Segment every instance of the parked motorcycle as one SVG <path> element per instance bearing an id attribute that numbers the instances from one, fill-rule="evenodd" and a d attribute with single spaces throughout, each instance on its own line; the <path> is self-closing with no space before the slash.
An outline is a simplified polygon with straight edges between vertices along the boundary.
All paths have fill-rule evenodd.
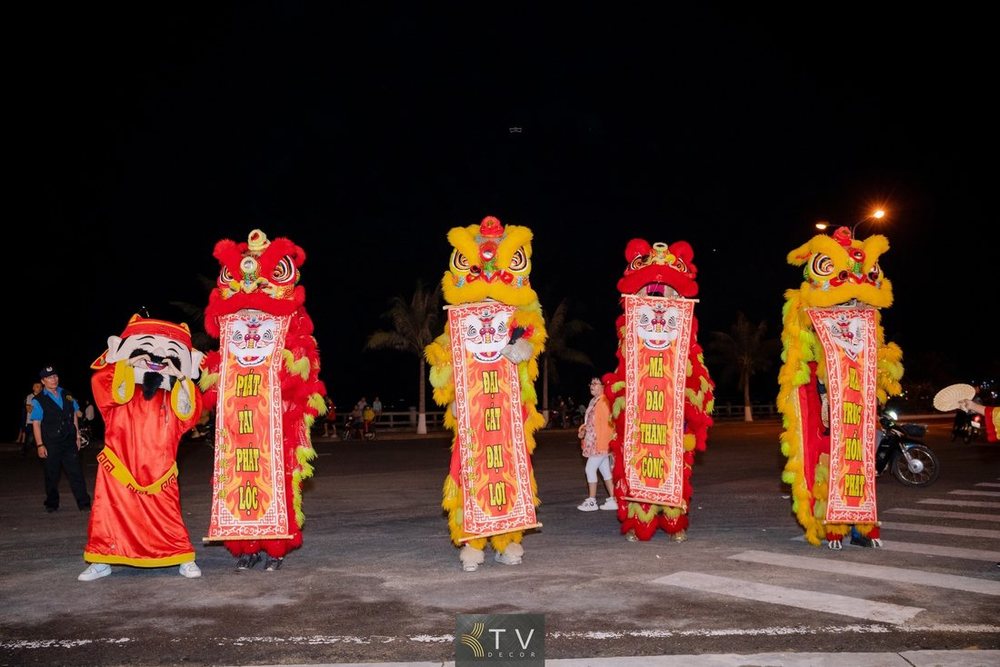
<path id="1" fill-rule="evenodd" d="M 976 414 L 970 414 L 958 409 L 952 431 L 952 441 L 960 439 L 966 444 L 970 443 L 981 435 L 983 431 L 982 419 L 982 415 Z"/>
<path id="2" fill-rule="evenodd" d="M 940 473 L 940 464 L 938 458 L 923 441 L 927 428 L 926 424 L 899 423 L 897 413 L 886 409 L 880 416 L 882 431 L 876 451 L 876 472 L 880 474 L 887 468 L 899 482 L 909 486 L 926 486 L 936 481 Z"/>

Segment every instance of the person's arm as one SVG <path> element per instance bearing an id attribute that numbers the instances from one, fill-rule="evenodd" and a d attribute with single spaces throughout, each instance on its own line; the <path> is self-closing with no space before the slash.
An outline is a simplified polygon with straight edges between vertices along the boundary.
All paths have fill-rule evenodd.
<path id="1" fill-rule="evenodd" d="M 82 446 L 82 435 L 79 429 L 79 417 L 81 416 L 82 412 L 79 407 L 78 403 L 74 399 L 73 403 L 74 411 L 74 427 L 76 434 L 76 445 L 79 450 Z"/>
<path id="2" fill-rule="evenodd" d="M 37 420 L 32 422 L 33 431 L 39 458 L 47 458 L 47 448 L 42 440 L 41 427 L 40 421 Z"/>

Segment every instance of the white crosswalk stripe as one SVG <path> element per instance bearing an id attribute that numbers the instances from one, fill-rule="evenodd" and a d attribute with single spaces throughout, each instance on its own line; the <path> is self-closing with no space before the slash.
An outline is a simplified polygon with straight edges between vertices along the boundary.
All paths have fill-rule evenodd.
<path id="1" fill-rule="evenodd" d="M 914 569 L 856 563 L 820 557 L 806 557 L 751 550 L 730 556 L 730 559 L 785 567 L 819 571 L 830 574 L 835 574 L 938 587 L 969 592 L 1000 596 L 1000 582 L 940 573 L 932 573 Z"/>
<path id="2" fill-rule="evenodd" d="M 980 496 L 985 497 L 1000 497 L 1000 491 L 992 491 L 970 490 L 961 489 L 957 490 L 953 490 L 948 492 L 951 495 Z"/>
<path id="3" fill-rule="evenodd" d="M 972 537 L 991 539 L 1000 539 L 1000 530 L 978 529 L 950 526 L 896 522 L 888 522 L 882 521 L 881 526 L 883 531 L 887 530 L 894 531 L 917 532 L 946 535 Z"/>
<path id="4" fill-rule="evenodd" d="M 971 507 L 978 507 L 986 509 L 1000 509 L 1000 503 L 995 502 L 975 501 L 953 500 L 932 498 L 917 501 L 918 504 L 936 504 L 952 506 Z"/>
<path id="5" fill-rule="evenodd" d="M 923 608 L 875 602 L 852 597 L 764 584 L 694 572 L 681 571 L 655 579 L 653 583 L 674 586 L 704 592 L 846 616 L 896 624 L 905 623 L 921 612 Z"/>
<path id="6" fill-rule="evenodd" d="M 973 486 L 982 487 L 1000 487 L 1000 482 L 996 483 L 988 482 L 979 482 L 981 483 L 977 483 Z"/>
<path id="7" fill-rule="evenodd" d="M 943 510 L 934 510 L 915 508 L 889 508 L 882 513 L 895 513 L 921 517 L 936 518 L 941 518 L 955 520 L 983 521 L 990 522 L 1000 522 L 1000 514 L 979 514 L 958 512 L 954 512 Z"/>

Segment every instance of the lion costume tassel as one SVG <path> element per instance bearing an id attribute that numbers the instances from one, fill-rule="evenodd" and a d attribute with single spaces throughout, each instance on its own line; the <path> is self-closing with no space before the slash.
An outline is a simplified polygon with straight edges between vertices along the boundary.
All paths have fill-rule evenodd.
<path id="1" fill-rule="evenodd" d="M 877 234 L 859 242 L 848 227 L 840 227 L 832 236 L 818 235 L 788 255 L 789 264 L 803 267 L 803 281 L 798 289 L 787 290 L 783 314 L 783 363 L 779 376 L 778 407 L 783 416 L 782 453 L 788 458 L 781 479 L 791 486 L 792 509 L 810 544 L 819 545 L 825 537 L 831 549 L 839 549 L 852 526 L 876 546 L 881 546 L 876 510 L 874 461 L 879 407 L 892 395 L 900 393 L 902 350 L 894 343 L 885 344 L 879 309 L 892 305 L 892 287 L 879 266 L 879 258 L 890 248 L 886 237 Z"/>
<path id="2" fill-rule="evenodd" d="M 617 286 L 622 295 L 623 315 L 617 320 L 619 369 L 603 378 L 615 425 L 615 436 L 609 445 L 614 456 L 613 476 L 621 531 L 630 541 L 649 540 L 660 527 L 677 542 L 685 541 L 692 487 L 690 480 L 695 450 L 704 450 L 714 404 L 714 386 L 704 362 L 702 350 L 697 341 L 697 320 L 692 313 L 698 288 L 692 250 L 688 242 L 650 244 L 642 239 L 631 239 L 625 250 L 626 269 Z"/>
<path id="3" fill-rule="evenodd" d="M 546 334 L 540 303 L 529 282 L 532 232 L 526 227 L 511 225 L 504 227 L 496 217 L 485 217 L 480 225 L 451 228 L 447 237 L 454 249 L 441 284 L 450 315 L 444 333 L 425 348 L 436 404 L 446 406 L 445 425 L 455 432 L 450 470 L 444 484 L 442 506 L 447 512 L 452 543 L 462 547 L 459 555 L 464 571 L 476 571 L 483 562 L 487 541 L 493 546 L 496 561 L 510 566 L 521 563 L 523 552 L 521 542 L 524 530 L 539 526 L 534 512 L 538 501 L 530 457 L 535 445 L 533 434 L 544 422 L 535 408 L 537 401 L 533 383 L 538 374 L 537 358 L 544 349 Z"/>
<path id="4" fill-rule="evenodd" d="M 313 474 L 311 462 L 316 456 L 309 435 L 314 419 L 326 412 L 324 384 L 318 379 L 319 360 L 312 322 L 304 308 L 305 289 L 297 284 L 306 253 L 288 239 L 278 238 L 270 242 L 261 230 L 252 230 L 245 244 L 224 240 L 217 243 L 213 256 L 222 264 L 216 288 L 211 294 L 205 316 L 205 331 L 220 339 L 220 350 L 207 355 L 201 383 L 207 405 L 215 405 L 216 432 L 213 507 L 208 540 L 221 541 L 237 559 L 237 569 L 253 568 L 263 554 L 266 570 L 279 569 L 287 553 L 301 546 L 304 517 L 301 505 L 301 483 Z"/>

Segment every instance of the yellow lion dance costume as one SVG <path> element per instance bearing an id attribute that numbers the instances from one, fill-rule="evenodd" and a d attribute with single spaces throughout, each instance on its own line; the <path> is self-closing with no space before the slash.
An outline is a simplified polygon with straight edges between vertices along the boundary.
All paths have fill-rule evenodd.
<path id="1" fill-rule="evenodd" d="M 890 395 L 900 394 L 902 352 L 897 344 L 885 342 L 879 309 L 890 307 L 893 299 L 891 282 L 884 277 L 877 261 L 889 248 L 888 240 L 882 235 L 874 235 L 862 241 L 854 239 L 850 228 L 840 227 L 832 236 L 818 235 L 787 255 L 789 264 L 803 267 L 804 280 L 799 288 L 786 291 L 786 302 L 783 309 L 783 363 L 779 375 L 778 407 L 783 416 L 782 452 L 788 458 L 781 479 L 791 485 L 793 512 L 805 531 L 805 538 L 817 547 L 825 537 L 831 549 L 841 548 L 843 538 L 851 529 L 851 524 L 825 521 L 830 488 L 830 422 L 840 416 L 827 414 L 832 401 L 824 392 L 830 385 L 824 349 L 808 313 L 809 309 L 845 306 L 874 308 L 875 394 L 879 406 L 884 405 Z M 877 523 L 855 525 L 859 533 L 872 539 L 874 546 L 881 546 Z"/>
<path id="2" fill-rule="evenodd" d="M 532 511 L 539 503 L 530 457 L 535 445 L 533 433 L 543 425 L 543 417 L 536 411 L 537 397 L 533 386 L 538 374 L 537 359 L 544 349 L 546 334 L 542 312 L 537 296 L 529 283 L 532 231 L 526 227 L 502 224 L 496 217 L 485 217 L 479 225 L 452 228 L 447 235 L 453 248 L 449 267 L 442 279 L 443 296 L 448 304 L 455 305 L 495 302 L 515 307 L 509 321 L 486 325 L 487 332 L 485 339 L 473 326 L 470 332 L 455 332 L 458 336 L 475 337 L 481 345 L 485 340 L 513 365 L 520 388 L 521 418 L 526 461 Z M 488 541 L 494 548 L 496 562 L 515 566 L 521 562 L 523 529 L 496 534 L 480 535 L 468 532 L 463 517 L 465 486 L 459 442 L 460 426 L 456 419 L 456 381 L 453 376 L 452 333 L 450 324 L 446 324 L 444 333 L 425 348 L 425 357 L 431 366 L 430 375 L 435 403 L 446 407 L 444 424 L 455 432 L 450 470 L 444 482 L 442 506 L 447 513 L 452 542 L 461 548 L 459 556 L 464 571 L 475 571 L 484 561 L 484 550 Z M 483 420 L 484 414 L 473 414 L 472 419 Z"/>

